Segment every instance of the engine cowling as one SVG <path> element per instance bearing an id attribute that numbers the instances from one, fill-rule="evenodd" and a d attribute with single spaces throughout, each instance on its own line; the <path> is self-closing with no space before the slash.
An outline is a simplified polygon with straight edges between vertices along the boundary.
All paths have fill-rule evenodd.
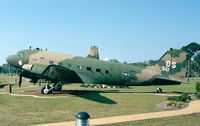
<path id="1" fill-rule="evenodd" d="M 30 71 L 32 70 L 33 64 L 25 64 L 21 67 L 24 69 Z"/>
<path id="2" fill-rule="evenodd" d="M 33 73 L 40 74 L 44 73 L 43 72 L 47 67 L 47 65 L 39 64 L 24 64 L 22 67 L 23 69 Z"/>

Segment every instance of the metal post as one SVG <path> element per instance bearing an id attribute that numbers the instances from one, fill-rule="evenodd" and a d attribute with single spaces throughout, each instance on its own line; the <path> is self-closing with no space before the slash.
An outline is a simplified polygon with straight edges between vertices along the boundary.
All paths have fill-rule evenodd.
<path id="1" fill-rule="evenodd" d="M 11 94 L 12 92 L 12 85 L 11 84 L 7 84 L 5 85 L 3 90 L 5 94 Z"/>
<path id="2" fill-rule="evenodd" d="M 12 86 L 13 85 L 9 84 L 9 92 L 11 95 L 12 91 Z"/>
<path id="3" fill-rule="evenodd" d="M 76 119 L 76 126 L 89 126 L 89 121 L 87 120 L 91 117 L 90 116 L 87 112 L 85 112 L 81 111 L 83 112 L 78 112 L 75 117 Z"/>

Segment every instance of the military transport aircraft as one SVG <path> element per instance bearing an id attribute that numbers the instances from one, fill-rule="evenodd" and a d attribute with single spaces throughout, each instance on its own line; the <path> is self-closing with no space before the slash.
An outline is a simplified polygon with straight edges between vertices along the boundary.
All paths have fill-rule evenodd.
<path id="1" fill-rule="evenodd" d="M 21 50 L 14 55 L 8 56 L 6 60 L 11 65 L 15 67 L 19 70 L 19 86 L 21 86 L 22 81 L 22 77 L 30 78 L 33 83 L 37 83 L 40 79 L 54 83 L 52 87 L 48 82 L 41 90 L 41 94 L 49 94 L 55 91 L 62 91 L 62 84 L 77 83 L 85 83 L 98 84 L 117 85 L 128 86 L 141 85 L 169 85 L 180 84 L 184 81 L 181 80 L 186 76 L 186 72 L 187 60 L 186 62 L 187 55 L 184 51 L 177 49 L 171 49 L 164 54 L 158 61 L 155 65 L 144 68 L 118 63 L 107 61 L 100 60 L 96 58 L 82 57 L 78 56 L 74 56 L 66 54 L 62 54 L 45 50 L 42 50 L 38 48 L 34 49 L 29 49 Z"/>

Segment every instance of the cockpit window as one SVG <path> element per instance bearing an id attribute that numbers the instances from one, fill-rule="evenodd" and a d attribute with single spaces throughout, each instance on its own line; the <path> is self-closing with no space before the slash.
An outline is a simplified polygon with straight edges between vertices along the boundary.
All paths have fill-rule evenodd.
<path id="1" fill-rule="evenodd" d="M 23 52 L 19 52 L 16 54 L 20 57 L 24 57 L 24 53 Z"/>

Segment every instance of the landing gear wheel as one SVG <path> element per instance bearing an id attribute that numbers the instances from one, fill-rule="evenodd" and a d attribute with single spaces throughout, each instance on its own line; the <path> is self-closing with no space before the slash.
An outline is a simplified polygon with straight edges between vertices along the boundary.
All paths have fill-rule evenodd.
<path id="1" fill-rule="evenodd" d="M 46 85 L 42 87 L 41 90 L 41 94 L 52 94 L 52 90 L 49 90 L 52 88 L 48 85 L 47 87 Z"/>
<path id="2" fill-rule="evenodd" d="M 53 87 L 54 87 L 53 90 L 54 92 L 58 92 L 62 91 L 62 84 L 54 84 Z"/>
<path id="3" fill-rule="evenodd" d="M 160 88 L 156 88 L 157 93 L 162 93 L 162 89 Z"/>

